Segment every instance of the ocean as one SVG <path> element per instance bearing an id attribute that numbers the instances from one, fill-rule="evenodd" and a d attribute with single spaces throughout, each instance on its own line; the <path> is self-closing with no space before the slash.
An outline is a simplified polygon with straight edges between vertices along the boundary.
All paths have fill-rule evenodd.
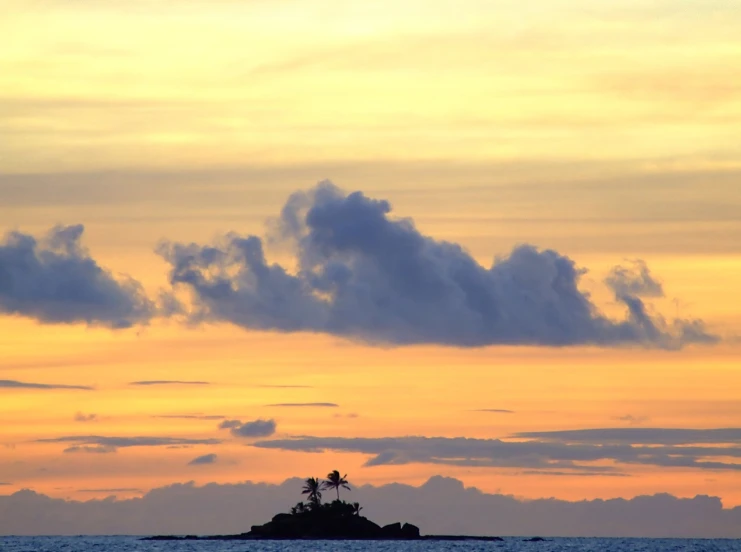
<path id="1" fill-rule="evenodd" d="M 657 552 L 661 551 L 684 552 L 741 552 L 741 540 L 611 538 L 549 538 L 543 542 L 525 542 L 523 537 L 505 538 L 503 542 L 460 541 L 456 542 L 392 541 L 152 541 L 142 541 L 130 536 L 82 537 L 0 537 L 0 552 L 315 552 L 345 551 L 350 552 L 509 552 Z"/>

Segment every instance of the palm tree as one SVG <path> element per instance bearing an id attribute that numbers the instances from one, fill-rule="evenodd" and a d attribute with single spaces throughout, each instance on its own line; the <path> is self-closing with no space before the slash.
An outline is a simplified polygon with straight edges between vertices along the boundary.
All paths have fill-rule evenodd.
<path id="1" fill-rule="evenodd" d="M 295 506 L 291 508 L 291 514 L 300 514 L 306 511 L 306 510 L 305 506 L 303 502 L 298 502 Z"/>
<path id="2" fill-rule="evenodd" d="M 321 494 L 322 482 L 317 478 L 312 477 L 305 480 L 304 486 L 302 490 L 302 494 L 307 494 L 310 504 L 316 507 L 321 504 Z"/>
<path id="3" fill-rule="evenodd" d="M 352 503 L 352 506 L 354 515 L 360 516 L 360 512 L 363 508 L 361 507 L 359 503 L 355 502 L 356 503 Z"/>
<path id="4" fill-rule="evenodd" d="M 339 488 L 342 487 L 348 490 L 351 490 L 346 479 L 347 475 L 343 476 L 340 476 L 340 472 L 338 470 L 334 470 L 327 475 L 327 480 L 323 484 L 323 488 L 327 490 L 331 489 L 335 489 L 337 493 L 337 499 L 339 502 Z"/>

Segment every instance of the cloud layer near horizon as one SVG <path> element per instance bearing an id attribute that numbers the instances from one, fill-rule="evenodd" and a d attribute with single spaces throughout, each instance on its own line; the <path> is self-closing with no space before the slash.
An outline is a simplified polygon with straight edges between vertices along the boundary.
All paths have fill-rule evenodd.
<path id="1" fill-rule="evenodd" d="M 361 192 L 347 194 L 327 181 L 306 192 L 291 194 L 274 226 L 272 238 L 292 245 L 298 266 L 296 273 L 266 260 L 263 238 L 253 235 L 245 237 L 230 233 L 213 245 L 164 243 L 157 250 L 171 266 L 170 281 L 173 286 L 190 290 L 194 303 L 190 318 L 194 322 L 228 322 L 245 328 L 289 332 L 306 331 L 326 333 L 379 344 L 431 343 L 458 346 L 509 344 L 560 346 L 586 344 L 604 346 L 631 344 L 675 349 L 688 343 L 716 341 L 699 320 L 676 320 L 669 322 L 649 314 L 643 298 L 663 295 L 663 290 L 643 262 L 615 268 L 604 282 L 627 311 L 624 320 L 606 318 L 578 286 L 583 270 L 558 252 L 527 245 L 516 246 L 507 257 L 496 258 L 490 267 L 482 266 L 460 245 L 420 234 L 411 219 L 392 218 L 390 202 L 369 198 Z"/>
<path id="2" fill-rule="evenodd" d="M 253 446 L 260 448 L 306 452 L 320 452 L 325 451 L 358 453 L 370 455 L 365 466 L 400 465 L 417 463 L 456 466 L 518 468 L 536 470 L 598 475 L 622 473 L 625 467 L 639 465 L 696 469 L 741 471 L 741 429 L 735 428 L 701 430 L 650 428 L 607 428 L 605 429 L 520 433 L 512 436 L 516 440 L 408 436 L 398 437 L 364 438 L 302 436 L 285 439 L 263 440 L 255 442 Z"/>
<path id="3" fill-rule="evenodd" d="M 574 502 L 552 499 L 523 501 L 507 495 L 485 493 L 475 488 L 465 488 L 462 482 L 455 479 L 435 476 L 419 487 L 395 483 L 383 486 L 353 485 L 352 500 L 362 503 L 364 515 L 381 524 L 402 521 L 414 522 L 427 534 L 579 536 L 694 537 L 741 537 L 741 507 L 724 509 L 719 498 L 705 496 L 681 499 L 667 494 L 637 497 L 632 499 L 592 500 Z M 124 500 L 64 501 L 25 490 L 6 496 L 0 495 L 0 534 L 32 535 L 47 534 L 71 535 L 86 534 L 215 534 L 242 533 L 252 525 L 265 522 L 278 512 L 285 512 L 299 499 L 303 480 L 295 478 L 278 485 L 262 483 L 217 484 L 213 483 L 198 487 L 193 483 L 171 485 L 150 490 L 143 497 Z"/>

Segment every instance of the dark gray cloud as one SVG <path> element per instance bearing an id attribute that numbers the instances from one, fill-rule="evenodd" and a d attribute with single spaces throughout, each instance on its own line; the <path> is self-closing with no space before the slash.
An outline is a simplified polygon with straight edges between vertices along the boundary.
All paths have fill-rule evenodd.
<path id="1" fill-rule="evenodd" d="M 396 483 L 381 486 L 353 485 L 353 500 L 363 504 L 363 514 L 381 524 L 402 520 L 417 524 L 424 533 L 482 535 L 648 537 L 741 537 L 741 508 L 724 509 L 720 498 L 705 496 L 682 498 L 661 494 L 624 499 L 568 501 L 554 499 L 522 500 L 507 495 L 487 493 L 451 478 L 435 476 L 419 487 Z M 0 535 L 159 534 L 231 534 L 244 532 L 252 525 L 266 522 L 277 512 L 285 511 L 297 501 L 303 480 L 296 477 L 278 485 L 264 483 L 210 484 L 198 486 L 191 482 L 152 489 L 141 497 L 131 499 L 78 501 L 55 499 L 27 490 L 0 497 Z"/>
<path id="2" fill-rule="evenodd" d="M 212 464 L 216 463 L 218 457 L 217 454 L 211 453 L 205 455 L 199 456 L 188 462 L 188 465 L 201 465 Z"/>
<path id="3" fill-rule="evenodd" d="M 210 385 L 210 382 L 200 381 L 192 381 L 170 380 L 146 380 L 142 381 L 138 381 L 130 382 L 129 385 L 136 386 L 143 386 L 166 385 Z"/>
<path id="4" fill-rule="evenodd" d="M 597 428 L 591 429 L 534 432 L 522 432 L 514 434 L 514 437 L 556 442 L 575 443 L 627 444 L 662 445 L 715 444 L 728 444 L 741 445 L 741 428 L 693 429 L 669 428 Z"/>
<path id="5" fill-rule="evenodd" d="M 97 489 L 78 489 L 77 492 L 84 493 L 134 493 L 143 493 L 144 491 L 138 488 L 101 488 Z"/>
<path id="6" fill-rule="evenodd" d="M 156 314 L 156 305 L 146 297 L 141 285 L 131 278 L 122 276 L 116 277 L 99 265 L 81 244 L 83 225 L 53 227 L 43 239 L 19 232 L 10 232 L 0 242 L 0 312 L 28 317 L 43 323 L 83 323 L 114 328 L 126 328 L 136 324 L 146 323 Z"/>
<path id="7" fill-rule="evenodd" d="M 82 412 L 77 412 L 74 417 L 74 420 L 78 422 L 90 422 L 97 421 L 98 417 L 97 414 L 93 413 L 86 414 Z"/>
<path id="8" fill-rule="evenodd" d="M 278 403 L 265 405 L 268 407 L 289 407 L 287 408 L 296 407 L 303 407 L 332 408 L 336 408 L 340 406 L 336 403 L 322 402 L 314 402 L 312 403 Z"/>
<path id="9" fill-rule="evenodd" d="M 51 438 L 38 439 L 34 442 L 43 443 L 67 443 L 71 445 L 64 452 L 73 453 L 77 452 L 98 453 L 114 453 L 118 448 L 167 446 L 182 445 L 198 445 L 203 444 L 212 445 L 221 443 L 221 440 L 209 438 L 205 439 L 199 439 L 168 437 L 141 436 L 133 437 L 117 437 L 89 435 L 85 436 L 66 436 Z"/>
<path id="10" fill-rule="evenodd" d="M 486 439 L 406 436 L 379 438 L 316 437 L 304 436 L 285 439 L 264 440 L 253 443 L 254 447 L 305 452 L 318 452 L 327 451 L 360 453 L 370 455 L 365 466 L 398 465 L 417 463 L 473 467 L 492 467 L 601 473 L 621 473 L 625 467 L 633 464 L 715 470 L 741 470 L 741 447 L 737 446 L 740 430 L 650 430 L 656 433 L 651 435 L 638 432 L 633 435 L 616 433 L 622 430 L 592 430 L 553 432 L 531 432 L 517 434 L 513 437 L 531 439 L 526 441 Z M 604 461 L 614 462 L 618 467 L 595 464 Z M 673 431 L 688 433 L 671 435 Z M 662 436 L 661 431 L 669 432 Z"/>
<path id="11" fill-rule="evenodd" d="M 515 412 L 511 410 L 503 409 L 476 409 L 475 412 L 493 413 L 500 414 L 514 414 Z"/>
<path id="12" fill-rule="evenodd" d="M 482 266 L 460 245 L 420 234 L 411 219 L 390 218 L 391 206 L 387 201 L 371 199 L 360 192 L 346 194 L 327 181 L 307 192 L 297 192 L 288 198 L 271 236 L 291 244 L 296 252 L 297 272 L 267 262 L 261 237 L 229 234 L 214 245 L 162 243 L 157 252 L 171 265 L 170 284 L 191 290 L 194 303 L 190 317 L 193 322 L 229 322 L 249 329 L 322 332 L 374 343 L 395 344 L 432 343 L 459 346 L 510 344 L 564 346 L 586 344 L 604 346 L 629 344 L 677 349 L 690 342 L 715 342 L 700 320 L 666 320 L 649 314 L 642 297 L 656 295 L 662 290 L 642 263 L 616 268 L 606 281 L 628 313 L 622 321 L 605 317 L 578 286 L 584 272 L 569 258 L 553 250 L 541 250 L 528 244 L 515 247 L 508 256 L 495 259 L 490 267 Z"/>
<path id="13" fill-rule="evenodd" d="M 93 387 L 78 385 L 50 384 L 33 383 L 16 381 L 17 380 L 0 380 L 0 388 L 21 389 L 38 389 L 42 390 L 59 389 L 82 390 L 93 390 Z"/>
<path id="14" fill-rule="evenodd" d="M 225 420 L 218 425 L 219 429 L 231 429 L 240 427 L 243 423 L 239 420 Z"/>
<path id="15" fill-rule="evenodd" d="M 267 420 L 259 419 L 257 420 L 242 423 L 240 420 L 226 420 L 219 425 L 219 429 L 229 429 L 232 435 L 236 437 L 259 438 L 272 436 L 276 431 L 276 423 L 274 419 Z"/>

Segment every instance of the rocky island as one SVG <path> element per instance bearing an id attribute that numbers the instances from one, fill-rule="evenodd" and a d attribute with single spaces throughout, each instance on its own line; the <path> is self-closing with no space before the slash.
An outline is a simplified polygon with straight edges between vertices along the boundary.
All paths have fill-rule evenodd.
<path id="1" fill-rule="evenodd" d="M 159 536 L 147 537 L 142 540 L 242 540 L 265 539 L 300 539 L 385 540 L 487 540 L 492 541 L 503 540 L 498 537 L 476 537 L 445 535 L 436 535 L 422 536 L 418 527 L 412 524 L 399 522 L 381 526 L 360 515 L 362 508 L 358 503 L 350 503 L 340 500 L 339 493 L 340 488 L 351 490 L 345 476 L 340 476 L 339 470 L 333 470 L 324 481 L 312 477 L 307 479 L 301 493 L 307 495 L 307 502 L 299 502 L 287 513 L 279 513 L 265 524 L 252 526 L 249 532 L 233 535 L 196 536 Z M 322 504 L 322 491 L 333 490 L 338 494 L 336 500 Z"/>

